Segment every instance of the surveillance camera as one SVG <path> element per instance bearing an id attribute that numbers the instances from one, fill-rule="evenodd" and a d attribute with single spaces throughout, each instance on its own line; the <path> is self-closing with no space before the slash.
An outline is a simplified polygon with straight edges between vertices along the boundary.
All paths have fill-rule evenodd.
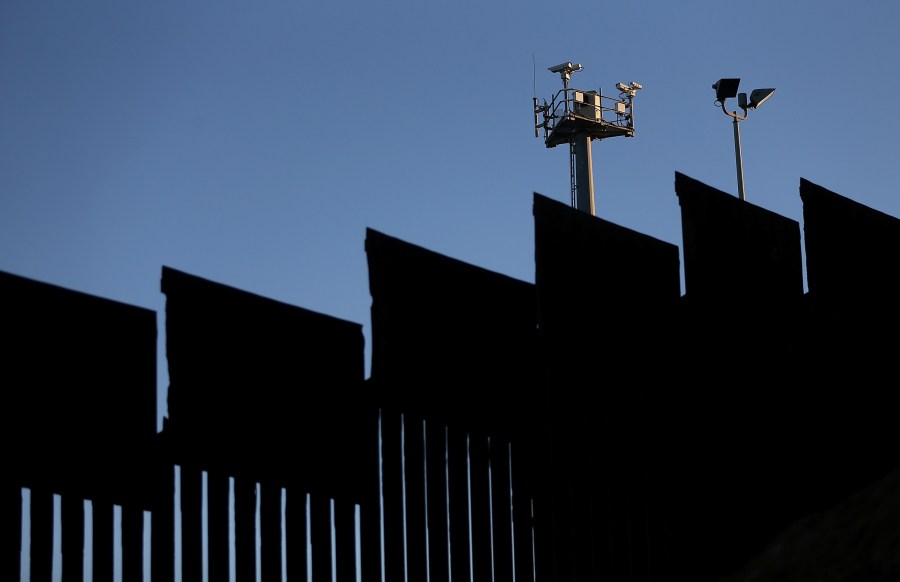
<path id="1" fill-rule="evenodd" d="M 633 81 L 631 83 L 631 87 L 639 90 L 643 88 L 642 85 L 639 84 Z"/>
<path id="2" fill-rule="evenodd" d="M 626 92 L 630 90 L 630 87 L 622 83 L 618 83 L 617 82 L 616 87 L 619 91 Z"/>
<path id="3" fill-rule="evenodd" d="M 574 64 L 570 62 L 566 62 L 549 68 L 550 71 L 556 73 L 569 73 L 583 70 L 581 64 Z"/>

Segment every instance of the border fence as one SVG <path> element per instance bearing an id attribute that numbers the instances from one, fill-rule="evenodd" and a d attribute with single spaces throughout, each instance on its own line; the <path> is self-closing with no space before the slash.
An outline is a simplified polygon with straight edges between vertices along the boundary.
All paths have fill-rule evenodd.
<path id="1" fill-rule="evenodd" d="M 156 312 L 0 272 L 5 409 L 2 435 L 9 444 L 1 485 L 0 580 L 50 581 L 56 571 L 64 582 L 107 581 L 514 582 L 716 580 L 746 572 L 779 534 L 807 516 L 826 511 L 897 469 L 892 389 L 897 348 L 900 220 L 800 179 L 806 264 L 804 288 L 800 224 L 675 173 L 684 236 L 681 248 L 534 194 L 535 282 L 529 283 L 476 267 L 370 229 L 365 233 L 372 312 L 372 375 L 365 377 L 363 326 L 168 268 L 162 267 L 169 388 L 163 430 L 157 433 Z M 874 551 L 856 559 L 871 571 L 900 573 L 900 565 Z"/>

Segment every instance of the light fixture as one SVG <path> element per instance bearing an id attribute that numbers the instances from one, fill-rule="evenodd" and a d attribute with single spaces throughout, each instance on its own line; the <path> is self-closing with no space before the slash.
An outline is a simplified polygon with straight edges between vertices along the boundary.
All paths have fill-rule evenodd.
<path id="1" fill-rule="evenodd" d="M 767 88 L 763 89 L 754 89 L 750 94 L 750 100 L 749 107 L 754 109 L 760 106 L 772 96 L 775 92 L 775 88 Z"/>
<path id="2" fill-rule="evenodd" d="M 774 88 L 753 89 L 748 97 L 746 93 L 738 93 L 740 78 L 722 78 L 712 85 L 716 95 L 715 105 L 720 106 L 724 113 L 733 118 L 733 126 L 735 147 L 736 167 L 739 198 L 745 200 L 739 127 L 738 126 L 739 121 L 746 119 L 750 109 L 756 109 L 769 99 L 775 92 Z M 725 106 L 726 99 L 737 97 L 739 108 L 743 110 L 743 116 L 739 115 L 737 111 L 729 112 Z"/>
<path id="3" fill-rule="evenodd" d="M 712 87 L 716 92 L 716 100 L 724 102 L 725 99 L 729 98 L 733 98 L 737 95 L 738 87 L 740 82 L 740 78 L 723 78 L 716 82 Z"/>

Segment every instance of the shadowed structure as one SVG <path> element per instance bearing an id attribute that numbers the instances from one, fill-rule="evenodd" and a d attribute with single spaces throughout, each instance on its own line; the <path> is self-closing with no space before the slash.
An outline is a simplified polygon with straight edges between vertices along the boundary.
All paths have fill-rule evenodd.
<path id="1" fill-rule="evenodd" d="M 64 582 L 81 581 L 87 532 L 92 536 L 94 581 L 112 580 L 116 536 L 121 538 L 123 580 L 142 580 L 144 534 L 151 534 L 149 558 L 154 582 L 193 581 L 226 579 L 233 559 L 237 582 L 301 579 L 311 572 L 313 582 L 399 580 L 529 582 L 552 580 L 896 580 L 900 574 L 900 498 L 891 381 L 897 348 L 899 220 L 801 179 L 804 244 L 798 223 L 676 173 L 675 192 L 681 208 L 685 293 L 680 290 L 678 247 L 534 194 L 535 282 L 527 284 L 369 229 L 365 237 L 372 305 L 372 376 L 364 379 L 362 326 L 163 266 L 170 407 L 161 433 L 156 434 L 156 313 L 0 272 L 1 342 L 8 413 L 2 434 L 11 445 L 0 492 L 4 513 L 0 579 L 16 579 L 24 562 L 36 582 L 51 580 L 56 523 L 60 523 Z M 803 291 L 802 250 L 806 250 L 808 293 Z M 22 521 L 30 524 L 30 538 L 21 540 Z M 121 508 L 121 530 L 112 520 Z"/>
<path id="2" fill-rule="evenodd" d="M 365 414 L 362 326 L 279 302 L 168 268 L 163 268 L 162 289 L 166 296 L 167 355 L 169 363 L 169 416 L 161 436 L 172 460 L 181 465 L 182 475 L 207 471 L 212 482 L 235 477 L 235 519 L 247 523 L 237 527 L 236 554 L 240 580 L 255 577 L 255 540 L 256 482 L 260 482 L 263 536 L 262 570 L 274 577 L 281 572 L 280 489 L 286 487 L 291 518 L 286 525 L 293 574 L 305 576 L 306 510 L 305 494 L 311 495 L 311 536 L 317 540 L 312 558 L 318 576 L 328 577 L 331 567 L 330 544 L 332 518 L 341 523 L 339 543 L 349 545 L 350 550 L 342 552 L 340 579 L 352 579 L 354 574 L 353 503 L 366 502 L 365 523 L 377 523 L 376 503 L 368 484 L 377 482 L 376 446 L 368 443 L 377 437 L 376 417 Z M 188 500 L 182 483 L 182 513 L 189 502 L 193 527 L 184 526 L 184 542 L 200 546 L 200 481 L 195 476 Z M 210 566 L 214 575 L 227 575 L 228 551 L 227 529 L 212 530 Z M 209 511 L 224 525 L 228 508 L 221 505 Z M 201 562 L 186 556 L 184 565 L 199 576 Z M 330 500 L 339 499 L 332 517 Z"/>
<path id="3" fill-rule="evenodd" d="M 4 477 L 3 516 L 20 516 L 20 487 L 31 490 L 31 580 L 50 580 L 53 521 L 53 494 L 63 495 L 62 512 L 68 517 L 62 531 L 62 550 L 66 557 L 64 571 L 67 580 L 80 580 L 83 567 L 84 499 L 93 502 L 94 580 L 112 580 L 113 503 L 127 508 L 123 515 L 129 540 L 139 542 L 144 510 L 150 508 L 146 483 L 156 429 L 156 316 L 155 312 L 0 272 L 0 351 L 5 378 L 3 385 L 5 418 L 1 430 L 6 447 Z M 3 552 L 0 556 L 0 580 L 19 579 L 20 520 L 4 518 Z M 126 574 L 141 572 L 141 551 L 124 551 L 123 567 Z"/>

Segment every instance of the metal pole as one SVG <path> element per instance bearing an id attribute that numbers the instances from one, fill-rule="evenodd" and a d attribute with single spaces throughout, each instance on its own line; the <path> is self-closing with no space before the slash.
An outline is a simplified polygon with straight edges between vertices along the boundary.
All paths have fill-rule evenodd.
<path id="1" fill-rule="evenodd" d="M 594 193 L 592 171 L 591 140 L 590 136 L 586 133 L 579 133 L 574 137 L 576 166 L 576 182 L 577 198 L 576 209 L 595 215 Z"/>
<path id="2" fill-rule="evenodd" d="M 745 200 L 744 184 L 742 168 L 742 160 L 740 140 L 740 134 L 738 125 L 739 121 L 737 117 L 733 117 L 733 122 L 735 149 L 736 163 L 736 168 L 738 187 L 739 199 L 743 201 Z"/>
<path id="3" fill-rule="evenodd" d="M 577 198 L 576 171 L 576 147 L 574 137 L 569 142 L 570 179 L 571 207 L 578 209 Z"/>
<path id="4" fill-rule="evenodd" d="M 633 95 L 629 94 L 628 97 L 628 109 L 630 117 L 628 123 L 630 128 L 634 131 L 634 118 L 635 120 L 634 112 Z"/>

